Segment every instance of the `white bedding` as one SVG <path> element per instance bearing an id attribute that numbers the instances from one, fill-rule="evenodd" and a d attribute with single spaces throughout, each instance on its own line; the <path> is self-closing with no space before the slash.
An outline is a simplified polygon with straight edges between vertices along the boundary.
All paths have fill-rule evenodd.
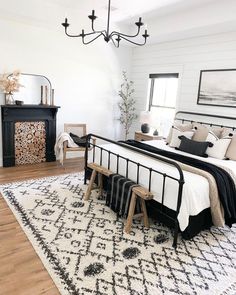
<path id="1" fill-rule="evenodd" d="M 188 225 L 189 217 L 199 214 L 203 210 L 210 207 L 209 192 L 209 185 L 207 179 L 204 177 L 183 170 L 185 183 L 183 187 L 182 201 L 178 218 L 181 231 L 184 231 Z M 105 144 L 103 147 L 129 159 L 167 174 L 177 178 L 179 178 L 179 174 L 176 168 L 165 163 L 135 152 L 113 144 Z M 164 141 L 160 140 L 154 141 L 146 141 L 145 143 L 156 147 L 203 160 L 225 168 L 230 171 L 231 175 L 236 179 L 236 169 L 235 161 L 229 161 L 210 158 L 205 158 L 194 156 L 184 152 L 178 151 L 166 145 Z M 165 188 L 165 198 L 164 205 L 171 209 L 176 210 L 178 191 L 178 186 L 177 182 L 171 179 L 167 178 Z M 153 172 L 151 190 L 154 195 L 154 199 L 161 202 L 161 198 L 163 177 Z M 139 183 L 146 187 L 148 186 L 149 172 L 145 169 L 140 168 L 140 174 Z M 129 174 L 128 176 L 131 180 L 136 181 L 136 166 L 130 162 L 129 167 Z M 126 169 L 125 161 L 120 158 L 119 174 L 125 175 Z M 110 169 L 116 173 L 116 165 L 115 156 L 111 156 L 111 160 Z M 102 165 L 107 167 L 107 153 L 103 152 L 103 158 Z M 96 153 L 95 162 L 100 164 L 100 160 L 99 149 L 96 149 Z M 89 155 L 89 161 L 92 162 L 92 152 Z"/>

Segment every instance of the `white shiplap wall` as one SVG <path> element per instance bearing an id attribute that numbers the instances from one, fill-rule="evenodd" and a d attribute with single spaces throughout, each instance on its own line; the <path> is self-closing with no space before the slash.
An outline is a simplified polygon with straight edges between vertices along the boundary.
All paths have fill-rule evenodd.
<path id="1" fill-rule="evenodd" d="M 219 34 L 181 40 L 139 47 L 133 49 L 132 69 L 132 78 L 135 84 L 135 98 L 137 102 L 137 111 L 145 110 L 147 104 L 148 88 L 148 78 L 150 73 L 158 73 L 179 72 L 179 85 L 177 103 L 177 110 L 185 110 L 206 113 L 221 114 L 231 116 L 236 116 L 236 108 L 218 107 L 197 105 L 197 100 L 200 70 L 213 69 L 219 69 L 236 68 L 236 32 L 228 32 L 230 33 Z M 133 127 L 132 132 L 141 128 L 138 121 Z"/>

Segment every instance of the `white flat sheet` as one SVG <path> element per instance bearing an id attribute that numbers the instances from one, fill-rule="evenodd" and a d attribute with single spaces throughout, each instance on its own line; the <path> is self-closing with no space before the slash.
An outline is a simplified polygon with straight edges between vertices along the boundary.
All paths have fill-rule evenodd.
<path id="1" fill-rule="evenodd" d="M 185 182 L 183 188 L 182 201 L 178 218 L 181 231 L 184 231 L 187 226 L 188 226 L 189 216 L 193 216 L 198 214 L 203 210 L 210 207 L 209 192 L 209 185 L 207 179 L 201 176 L 183 170 Z M 179 178 L 179 173 L 176 168 L 167 164 L 152 158 L 113 144 L 107 144 L 102 147 L 115 153 L 130 159 L 134 161 L 162 172 L 177 178 Z M 178 183 L 171 179 L 167 178 L 165 188 L 165 198 L 164 205 L 171 209 L 176 210 L 178 191 Z M 151 190 L 154 195 L 154 199 L 161 203 L 163 176 L 153 173 Z M 235 163 L 230 163 L 231 161 L 219 160 L 211 158 L 205 158 L 194 156 L 194 157 L 204 161 L 205 160 L 214 164 L 222 166 L 224 164 L 228 169 L 232 168 L 236 180 L 236 170 Z M 150 141 L 144 142 L 153 146 L 174 152 L 187 155 L 188 156 L 193 156 L 186 153 L 181 152 L 167 146 L 164 141 L 160 140 L 155 141 Z M 148 185 L 149 174 L 147 169 L 140 168 L 140 174 L 139 183 L 147 188 Z M 130 162 L 129 167 L 129 174 L 128 176 L 131 180 L 136 181 L 136 166 Z M 119 174 L 126 175 L 126 162 L 120 158 L 119 167 Z M 111 160 L 110 169 L 116 173 L 116 160 L 115 156 L 111 156 Z M 103 166 L 107 167 L 108 153 L 103 152 L 102 163 Z M 96 149 L 96 153 L 95 162 L 100 164 L 100 156 L 99 149 Z M 92 153 L 90 152 L 89 157 L 92 162 Z"/>
<path id="2" fill-rule="evenodd" d="M 144 142 L 155 147 L 169 151 L 184 155 L 190 157 L 198 159 L 215 165 L 222 168 L 228 172 L 234 180 L 235 184 L 236 182 L 236 161 L 230 160 L 222 160 L 210 157 L 206 158 L 193 155 L 192 155 L 188 153 L 176 150 L 174 148 L 167 146 L 164 140 L 156 140 L 154 141 L 148 141 Z"/>

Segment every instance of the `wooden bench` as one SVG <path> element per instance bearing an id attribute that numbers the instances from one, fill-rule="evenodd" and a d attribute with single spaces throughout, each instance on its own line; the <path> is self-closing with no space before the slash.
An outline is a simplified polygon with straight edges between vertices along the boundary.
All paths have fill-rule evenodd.
<path id="1" fill-rule="evenodd" d="M 91 177 L 88 186 L 87 191 L 86 191 L 84 199 L 87 200 L 89 200 L 91 193 L 97 174 L 98 174 L 98 186 L 100 195 L 104 194 L 103 193 L 103 175 L 107 176 L 107 177 L 114 173 L 110 170 L 106 168 L 95 163 L 89 163 L 88 166 L 92 171 Z"/>
<path id="2" fill-rule="evenodd" d="M 145 188 L 139 185 L 132 188 L 132 193 L 127 220 L 125 227 L 125 232 L 129 234 L 132 226 L 132 223 L 134 218 L 142 218 L 144 223 L 144 226 L 149 227 L 149 223 L 148 218 L 145 201 L 147 200 L 151 200 L 153 198 L 153 194 L 150 192 Z M 95 163 L 89 163 L 88 166 L 92 170 L 92 174 L 89 182 L 87 190 L 85 194 L 84 200 L 89 200 L 91 193 L 97 174 L 98 174 L 98 186 L 100 195 L 104 194 L 103 193 L 103 175 L 104 175 L 108 177 L 113 173 L 112 171 L 106 168 Z M 141 208 L 142 212 L 138 214 L 134 214 L 136 205 L 137 198 L 140 198 Z"/>
<path id="3" fill-rule="evenodd" d="M 150 192 L 145 188 L 141 186 L 134 186 L 132 190 L 132 194 L 129 209 L 129 211 L 126 224 L 125 227 L 125 232 L 129 234 L 132 226 L 133 219 L 138 218 L 142 218 L 143 220 L 144 226 L 149 228 L 149 223 L 148 218 L 145 201 L 147 200 L 151 200 L 153 198 L 153 194 Z M 141 208 L 142 213 L 134 214 L 136 205 L 137 198 L 140 198 Z"/>

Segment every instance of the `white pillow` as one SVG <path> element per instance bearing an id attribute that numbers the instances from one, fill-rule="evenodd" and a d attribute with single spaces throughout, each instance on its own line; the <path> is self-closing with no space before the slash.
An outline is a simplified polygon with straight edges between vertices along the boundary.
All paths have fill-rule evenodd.
<path id="1" fill-rule="evenodd" d="M 170 140 L 169 146 L 172 147 L 177 147 L 177 149 L 180 145 L 181 141 L 178 137 L 183 135 L 188 138 L 191 139 L 193 137 L 194 133 L 193 129 L 192 131 L 180 131 L 179 129 L 175 128 L 173 128 L 172 133 L 171 142 Z"/>
<path id="2" fill-rule="evenodd" d="M 230 139 L 228 136 L 221 139 L 218 138 L 214 133 L 210 131 L 207 136 L 206 141 L 213 143 L 213 146 L 207 148 L 206 153 L 208 156 L 219 159 L 225 159 L 225 155 L 229 145 L 231 141 L 231 137 Z"/>

